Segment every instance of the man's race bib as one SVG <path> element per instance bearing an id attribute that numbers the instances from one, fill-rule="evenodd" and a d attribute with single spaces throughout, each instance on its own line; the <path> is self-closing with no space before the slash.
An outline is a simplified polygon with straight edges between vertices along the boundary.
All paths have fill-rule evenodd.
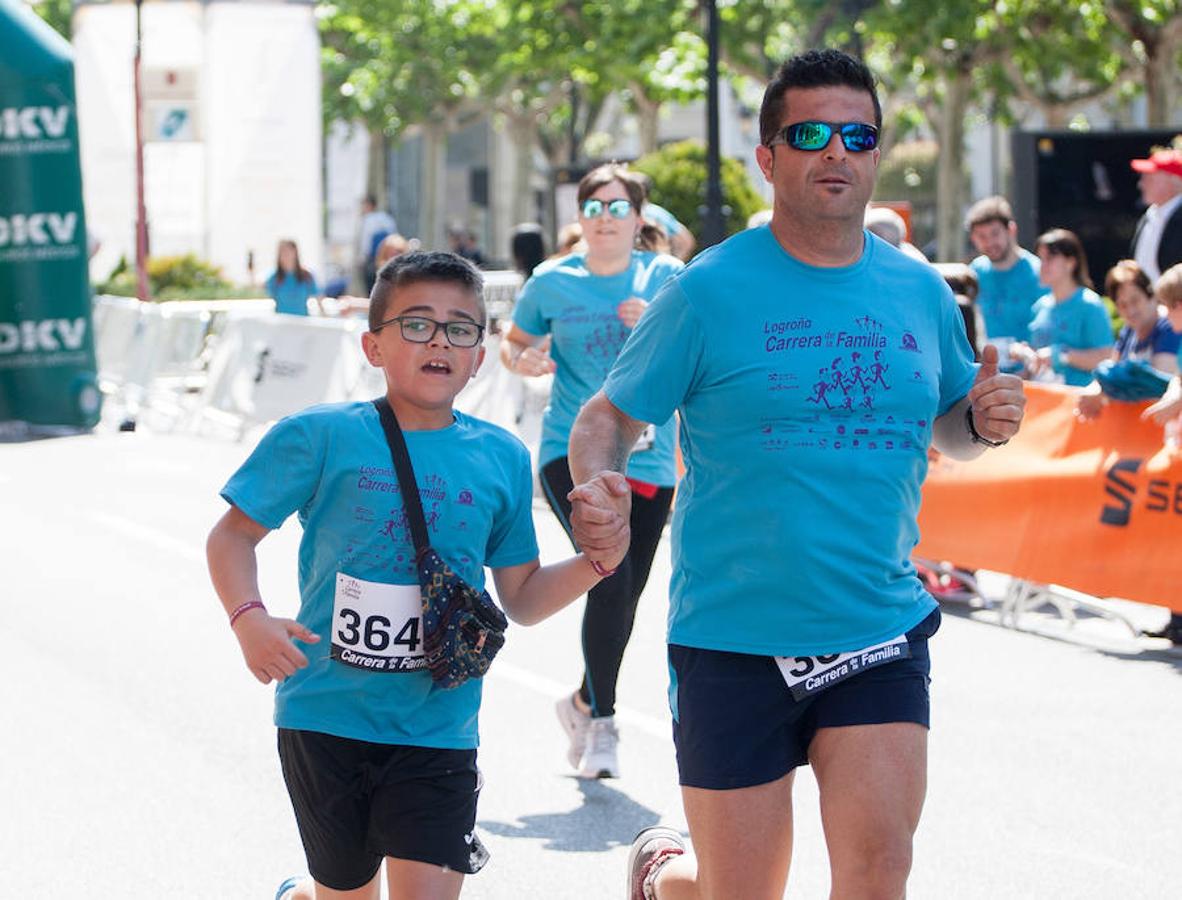
<path id="1" fill-rule="evenodd" d="M 811 696 L 862 671 L 912 656 L 905 633 L 890 640 L 859 650 L 842 653 L 808 657 L 774 657 L 777 665 L 794 698 L 798 700 Z"/>
<path id="2" fill-rule="evenodd" d="M 656 426 L 653 424 L 647 424 L 636 441 L 632 449 L 633 453 L 643 452 L 652 448 L 656 438 Z"/>
<path id="3" fill-rule="evenodd" d="M 337 577 L 332 625 L 331 658 L 350 666 L 377 672 L 407 672 L 425 669 L 426 661 L 422 649 L 421 602 L 419 585 L 397 585 L 369 582 L 339 573 Z"/>

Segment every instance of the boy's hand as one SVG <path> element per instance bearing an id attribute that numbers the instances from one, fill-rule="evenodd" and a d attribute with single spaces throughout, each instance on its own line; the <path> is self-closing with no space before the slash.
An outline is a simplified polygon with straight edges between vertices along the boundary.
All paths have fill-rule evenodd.
<path id="1" fill-rule="evenodd" d="M 605 471 L 599 473 L 583 484 L 575 486 L 567 496 L 572 504 L 571 524 L 576 544 L 588 557 L 611 569 L 622 558 L 630 540 L 631 489 L 625 477 L 617 472 Z"/>
<path id="2" fill-rule="evenodd" d="M 307 657 L 293 644 L 293 639 L 315 644 L 321 638 L 293 619 L 273 617 L 263 610 L 251 610 L 240 617 L 233 628 L 248 668 L 261 683 L 280 682 L 308 664 Z"/>

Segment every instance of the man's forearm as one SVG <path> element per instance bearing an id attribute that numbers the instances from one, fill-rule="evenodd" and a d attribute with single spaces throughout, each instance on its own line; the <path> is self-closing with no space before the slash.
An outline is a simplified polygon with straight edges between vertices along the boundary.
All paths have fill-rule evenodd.
<path id="1" fill-rule="evenodd" d="M 975 442 L 967 426 L 966 411 L 971 404 L 966 396 L 947 412 L 933 421 L 932 443 L 938 451 L 954 459 L 961 460 L 970 460 L 980 456 L 986 445 Z"/>
<path id="2" fill-rule="evenodd" d="M 646 424 L 623 414 L 600 390 L 584 405 L 571 429 L 568 451 L 569 465 L 574 485 L 582 484 L 598 473 L 607 470 L 624 473 L 633 446 Z"/>

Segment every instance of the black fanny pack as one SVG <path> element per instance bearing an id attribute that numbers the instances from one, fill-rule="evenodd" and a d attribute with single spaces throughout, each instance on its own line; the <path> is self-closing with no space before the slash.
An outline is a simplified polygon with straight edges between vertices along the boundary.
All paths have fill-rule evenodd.
<path id="1" fill-rule="evenodd" d="M 385 398 L 374 400 L 390 450 L 416 552 L 416 565 L 420 587 L 421 607 L 426 663 L 434 682 L 442 688 L 451 689 L 486 673 L 494 657 L 504 644 L 507 618 L 485 590 L 478 591 L 459 577 L 430 545 L 422 504 L 404 437 L 392 409 Z"/>

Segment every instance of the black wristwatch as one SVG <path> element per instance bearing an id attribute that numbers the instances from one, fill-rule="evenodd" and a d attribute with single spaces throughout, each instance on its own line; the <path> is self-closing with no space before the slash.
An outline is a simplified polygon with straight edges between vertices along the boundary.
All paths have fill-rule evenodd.
<path id="1" fill-rule="evenodd" d="M 968 432 L 973 443 L 981 444 L 987 447 L 994 448 L 1002 446 L 1008 443 L 1008 439 L 1000 441 L 994 441 L 984 437 L 976 430 L 971 403 L 966 409 L 965 418 Z"/>

